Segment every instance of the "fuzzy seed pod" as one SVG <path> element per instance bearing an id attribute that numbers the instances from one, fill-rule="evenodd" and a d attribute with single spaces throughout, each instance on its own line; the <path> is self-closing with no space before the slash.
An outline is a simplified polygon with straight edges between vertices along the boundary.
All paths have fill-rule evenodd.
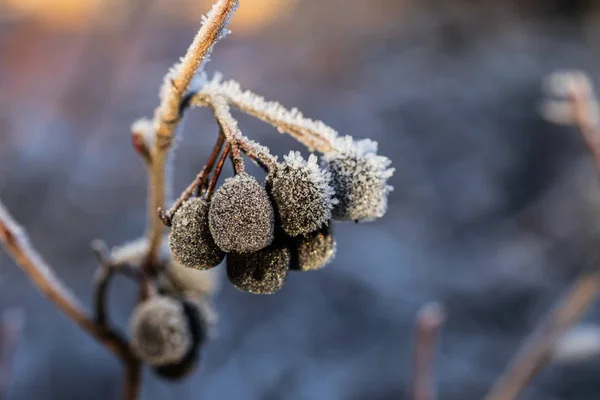
<path id="1" fill-rule="evenodd" d="M 336 248 L 336 242 L 334 238 L 330 222 L 329 224 L 314 232 L 294 238 L 294 244 L 292 262 L 289 269 L 300 271 L 307 271 L 321 269 L 335 258 Z"/>
<path id="2" fill-rule="evenodd" d="M 169 237 L 169 246 L 175 260 L 185 267 L 193 268 L 202 270 L 211 268 L 219 264 L 224 259 L 224 253 L 215 243 L 211 235 L 208 221 L 209 205 L 205 200 L 198 198 L 191 198 L 183 203 L 172 218 L 172 224 Z"/>
<path id="3" fill-rule="evenodd" d="M 227 179 L 219 189 L 215 192 L 210 204 L 209 218 L 210 230 L 216 243 L 223 251 L 242 253 L 257 251 L 266 247 L 272 243 L 274 235 L 274 210 L 266 191 L 255 178 L 243 173 Z"/>
<path id="4" fill-rule="evenodd" d="M 317 163 L 317 157 L 311 154 L 306 162 L 299 152 L 290 152 L 288 156 L 284 156 L 284 162 L 278 164 L 277 168 L 272 171 L 267 178 L 271 195 L 283 229 L 287 235 L 294 237 L 301 234 L 305 234 L 315 231 L 325 224 L 331 217 L 331 209 L 338 201 L 333 198 L 334 192 L 330 184 L 331 178 L 330 174 L 319 167 Z"/>
<path id="5" fill-rule="evenodd" d="M 133 352 L 143 361 L 153 366 L 162 366 L 177 363 L 184 359 L 194 346 L 192 331 L 189 319 L 185 312 L 183 304 L 174 298 L 163 296 L 156 296 L 138 305 L 132 314 L 130 322 L 130 344 Z"/>
<path id="6" fill-rule="evenodd" d="M 174 363 L 157 366 L 154 367 L 155 372 L 163 378 L 170 380 L 177 380 L 185 377 L 195 370 L 198 364 L 202 344 L 206 341 L 209 335 L 209 331 L 214 319 L 212 310 L 205 300 L 195 298 L 181 301 L 183 307 L 183 311 L 189 324 L 192 341 L 192 346 L 183 358 L 179 361 Z"/>
<path id="7" fill-rule="evenodd" d="M 227 275 L 229 280 L 237 289 L 256 294 L 272 294 L 279 290 L 283 285 L 285 281 L 291 259 L 289 247 L 277 241 L 270 246 L 257 252 L 240 254 L 238 253 L 231 253 L 227 255 Z"/>
<path id="8" fill-rule="evenodd" d="M 336 139 L 336 150 L 325 154 L 323 158 L 323 165 L 326 170 L 331 173 L 333 185 L 338 204 L 334 206 L 332 213 L 334 219 L 341 220 L 370 221 L 382 217 L 387 209 L 387 198 L 389 193 L 393 188 L 387 184 L 387 180 L 392 176 L 394 169 L 389 167 L 392 162 L 387 158 L 376 154 L 377 148 L 377 143 L 370 140 L 355 141 L 349 136 Z"/>

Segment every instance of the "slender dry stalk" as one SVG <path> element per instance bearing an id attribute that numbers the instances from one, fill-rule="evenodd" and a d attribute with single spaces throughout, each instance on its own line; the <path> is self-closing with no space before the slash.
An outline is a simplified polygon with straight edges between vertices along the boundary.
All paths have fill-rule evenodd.
<path id="1" fill-rule="evenodd" d="M 445 315 L 440 305 L 435 302 L 430 302 L 422 306 L 417 315 L 415 326 L 413 350 L 413 368 L 409 400 L 436 400 L 436 396 L 434 368 L 435 360 L 436 343 L 441 329 L 445 320 Z"/>
<path id="2" fill-rule="evenodd" d="M 598 104 L 594 94 L 592 84 L 585 74 L 581 73 L 577 73 L 572 75 L 569 83 L 567 87 L 567 94 L 572 108 L 573 122 L 580 131 L 593 157 L 596 167 L 600 172 L 600 128 L 598 116 Z"/>
<path id="3" fill-rule="evenodd" d="M 296 109 L 287 110 L 283 106 L 276 102 L 267 101 L 260 96 L 247 90 L 242 90 L 238 82 L 233 81 L 221 82 L 221 77 L 218 75 L 203 86 L 191 102 L 196 105 L 207 105 L 206 103 L 215 103 L 215 98 L 220 98 L 242 111 L 274 126 L 282 133 L 287 133 L 311 150 L 315 149 L 323 153 L 333 150 L 335 139 L 339 136 L 336 131 L 322 122 L 306 118 Z"/>
<path id="4" fill-rule="evenodd" d="M 6 394 L 7 389 L 12 376 L 14 355 L 15 355 L 17 345 L 21 334 L 25 319 L 23 311 L 18 309 L 9 309 L 4 312 L 2 316 L 2 321 L 0 327 L 0 340 L 1 344 L 0 357 L 0 400 L 4 399 Z"/>
<path id="5" fill-rule="evenodd" d="M 276 158 L 272 155 L 267 148 L 251 140 L 242 134 L 236 121 L 231 114 L 227 99 L 223 96 L 211 94 L 204 94 L 198 93 L 195 98 L 195 104 L 207 106 L 212 110 L 215 118 L 227 140 L 232 146 L 232 152 L 237 152 L 239 148 L 250 157 L 258 160 L 269 168 L 274 168 L 276 164 Z M 243 171 L 243 163 L 238 153 L 235 163 L 238 167 L 238 172 Z"/>
<path id="6" fill-rule="evenodd" d="M 600 274 L 596 271 L 584 273 L 574 282 L 569 290 L 547 317 L 534 331 L 521 350 L 513 360 L 485 398 L 487 400 L 511 400 L 516 398 L 546 363 L 550 358 L 555 344 L 559 337 L 578 320 L 596 299 L 600 288 Z"/>
<path id="7" fill-rule="evenodd" d="M 521 350 L 515 357 L 487 395 L 485 400 L 508 400 L 515 399 L 549 360 L 556 342 L 560 336 L 576 322 L 590 306 L 597 297 L 600 290 L 600 272 L 588 270 L 581 275 L 546 318 L 536 328 Z M 600 173 L 600 130 L 598 116 L 598 106 L 591 83 L 587 75 L 579 71 L 553 73 L 548 79 L 549 87 L 552 95 L 558 98 L 547 100 L 543 108 L 543 114 L 548 120 L 557 123 L 574 125 L 578 128 L 592 155 L 598 171 Z"/>
<path id="8" fill-rule="evenodd" d="M 145 274 L 148 275 L 149 271 L 157 261 L 165 227 L 158 214 L 158 209 L 165 209 L 165 194 L 166 188 L 165 181 L 168 152 L 171 147 L 175 130 L 180 120 L 180 107 L 194 77 L 199 70 L 216 41 L 226 34 L 226 26 L 230 17 L 237 7 L 238 0 L 219 0 L 211 10 L 180 63 L 176 64 L 166 77 L 161 90 L 161 103 L 155 111 L 153 120 L 154 140 L 151 152 L 151 161 L 149 183 L 149 223 L 147 234 L 149 245 L 148 255 L 145 264 Z M 141 290 L 140 297 L 144 298 L 148 291 L 147 280 L 140 285 Z"/>
<path id="9" fill-rule="evenodd" d="M 60 310 L 126 364 L 127 370 L 138 362 L 130 350 L 127 342 L 121 335 L 109 327 L 98 325 L 93 319 L 89 317 L 80 303 L 55 275 L 50 267 L 30 244 L 28 237 L 9 213 L 0 201 L 0 238 L 7 252 L 21 268 L 38 289 L 42 293 Z M 125 387 L 128 393 L 135 392 L 131 387 L 134 383 L 126 380 Z M 122 397 L 128 400 L 134 399 L 137 397 Z"/>

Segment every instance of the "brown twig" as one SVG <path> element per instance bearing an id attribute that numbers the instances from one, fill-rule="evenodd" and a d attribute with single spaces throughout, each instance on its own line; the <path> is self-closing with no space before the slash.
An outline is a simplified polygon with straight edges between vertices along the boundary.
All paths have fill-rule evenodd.
<path id="1" fill-rule="evenodd" d="M 583 73 L 572 73 L 568 79 L 566 90 L 568 98 L 571 103 L 573 120 L 574 123 L 580 131 L 587 145 L 593 156 L 598 171 L 600 171 L 600 128 L 598 118 L 598 106 L 590 79 Z"/>
<path id="2" fill-rule="evenodd" d="M 30 244 L 27 236 L 8 212 L 0 201 L 0 238 L 7 252 L 23 270 L 37 288 L 59 309 L 127 365 L 138 363 L 136 359 L 129 348 L 127 341 L 113 329 L 99 325 L 89 317 L 80 303 L 56 276 L 50 267 Z M 133 384 L 126 381 L 126 388 Z M 129 400 L 136 397 L 123 397 Z"/>
<path id="3" fill-rule="evenodd" d="M 434 367 L 435 351 L 438 334 L 445 320 L 445 315 L 442 309 L 438 303 L 433 302 L 423 305 L 417 315 L 415 326 L 413 350 L 413 374 L 411 384 L 409 400 L 436 400 L 436 396 L 434 372 Z"/>
<path id="4" fill-rule="evenodd" d="M 207 200 L 210 200 L 216 186 L 225 162 L 230 152 L 232 147 L 230 143 L 228 143 L 223 150 L 219 159 L 216 166 L 206 193 Z"/>
<path id="5" fill-rule="evenodd" d="M 334 150 L 334 141 L 338 134 L 335 130 L 321 122 L 304 117 L 297 109 L 286 110 L 280 103 L 267 101 L 262 97 L 247 90 L 242 90 L 238 82 L 233 81 L 221 82 L 221 78 L 218 74 L 214 79 L 206 84 L 198 93 L 193 102 L 197 105 L 205 105 L 206 96 L 213 97 L 217 96 L 224 98 L 227 103 L 233 105 L 240 110 L 277 128 L 279 132 L 288 134 L 311 150 L 315 149 L 324 153 Z"/>
<path id="6" fill-rule="evenodd" d="M 124 386 L 122 390 L 122 400 L 135 400 L 139 398 L 141 387 L 142 370 L 140 361 L 134 358 L 132 358 L 125 363 L 125 367 Z"/>
<path id="7" fill-rule="evenodd" d="M 2 322 L 0 328 L 1 353 L 0 354 L 0 400 L 5 398 L 6 392 L 12 376 L 14 356 L 24 323 L 25 317 L 23 311 L 19 309 L 11 309 L 4 312 L 2 316 Z"/>
<path id="8" fill-rule="evenodd" d="M 210 107 L 228 142 L 232 145 L 232 149 L 237 147 L 235 156 L 236 158 L 235 162 L 238 167 L 235 172 L 243 172 L 244 168 L 242 160 L 237 149 L 243 152 L 253 159 L 258 160 L 268 168 L 272 169 L 276 167 L 276 158 L 272 155 L 267 148 L 251 140 L 242 134 L 236 121 L 231 114 L 226 98 L 217 94 L 207 93 L 198 93 L 194 100 L 194 104 L 198 106 L 206 106 Z"/>
<path id="9" fill-rule="evenodd" d="M 202 186 L 206 184 L 210 173 L 222 149 L 225 139 L 222 133 L 220 133 L 207 162 L 201 171 L 197 175 L 193 182 L 188 186 L 173 205 L 166 213 L 161 210 L 159 210 L 160 217 L 167 226 L 171 226 L 171 220 L 176 211 L 180 208 L 183 203 L 191 197 L 196 190 L 200 190 Z"/>
<path id="10" fill-rule="evenodd" d="M 600 286 L 600 274 L 596 271 L 591 272 L 584 272 L 572 285 L 567 293 L 545 319 L 537 327 L 525 344 L 487 395 L 485 400 L 510 400 L 515 399 L 551 357 L 552 351 L 557 340 L 567 329 L 579 319 L 597 297 Z"/>
<path id="11" fill-rule="evenodd" d="M 149 202 L 147 235 L 149 243 L 148 253 L 142 268 L 139 299 L 146 299 L 150 290 L 150 277 L 153 267 L 158 261 L 165 226 L 158 213 L 158 209 L 164 209 L 166 193 L 166 168 L 168 153 L 171 147 L 175 130 L 180 122 L 181 114 L 181 105 L 192 81 L 207 56 L 216 42 L 225 35 L 228 22 L 230 17 L 237 7 L 238 0 L 218 0 L 214 6 L 183 57 L 179 63 L 175 65 L 167 75 L 161 89 L 161 101 L 154 114 L 153 121 L 154 138 L 151 153 L 152 162 L 149 171 Z"/>
<path id="12" fill-rule="evenodd" d="M 107 311 L 107 290 L 114 272 L 113 264 L 110 258 L 110 254 L 106 245 L 102 240 L 96 240 L 91 243 L 92 250 L 99 262 L 99 266 L 96 271 L 93 281 L 93 299 L 95 320 L 98 325 L 106 326 L 108 322 Z"/>

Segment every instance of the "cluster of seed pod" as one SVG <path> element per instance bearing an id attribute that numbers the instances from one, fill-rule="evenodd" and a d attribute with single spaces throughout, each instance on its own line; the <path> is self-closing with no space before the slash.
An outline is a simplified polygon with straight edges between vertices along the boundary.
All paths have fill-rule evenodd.
<path id="1" fill-rule="evenodd" d="M 203 270 L 215 267 L 226 258 L 227 278 L 238 289 L 257 294 L 272 294 L 282 287 L 290 270 L 305 271 L 321 269 L 332 260 L 337 249 L 332 230 L 332 220 L 370 221 L 383 216 L 387 207 L 387 196 L 392 189 L 386 182 L 393 172 L 388 158 L 376 154 L 376 143 L 369 140 L 356 141 L 347 136 L 335 139 L 334 150 L 324 154 L 319 165 L 317 156 L 312 153 L 306 161 L 299 152 L 291 152 L 269 169 L 265 184 L 261 185 L 256 178 L 243 172 L 225 180 L 209 199 L 198 197 L 188 199 L 173 214 L 169 239 L 170 250 L 175 260 L 185 267 Z"/>

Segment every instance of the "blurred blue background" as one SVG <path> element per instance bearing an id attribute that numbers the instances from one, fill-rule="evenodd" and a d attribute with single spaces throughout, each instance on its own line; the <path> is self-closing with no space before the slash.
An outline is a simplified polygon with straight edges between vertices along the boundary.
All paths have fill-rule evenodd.
<path id="1" fill-rule="evenodd" d="M 224 284 L 214 301 L 219 314 L 218 337 L 205 350 L 200 371 L 184 382 L 169 385 L 146 372 L 142 399 L 400 399 L 406 395 L 410 373 L 412 324 L 418 307 L 432 299 L 444 304 L 448 318 L 439 346 L 436 369 L 440 399 L 480 399 L 535 323 L 544 314 L 597 248 L 595 229 L 600 193 L 594 168 L 577 131 L 543 122 L 538 113 L 542 78 L 556 69 L 581 68 L 597 78 L 600 64 L 600 7 L 593 1 L 491 0 L 242 0 L 229 37 L 217 45 L 207 72 L 218 70 L 255 91 L 330 124 L 342 133 L 379 141 L 381 154 L 391 158 L 396 168 L 387 216 L 371 224 L 337 224 L 338 255 L 334 263 L 323 271 L 292 275 L 281 292 L 269 297 L 251 296 Z M 0 0 L 0 198 L 30 233 L 32 241 L 70 287 L 88 306 L 95 261 L 89 250 L 89 241 L 100 237 L 112 246 L 140 235 L 145 224 L 145 171 L 130 146 L 129 125 L 140 116 L 151 116 L 163 73 L 186 49 L 211 1 L 179 0 Z M 16 265 L 2 253 L 0 257 L 0 309 L 18 306 L 26 311 L 27 323 L 17 351 L 8 399 L 116 399 L 122 379 L 118 362 L 38 294 Z M 600 358 L 590 357 L 579 363 L 551 362 L 526 393 L 525 399 L 582 400 L 600 398 Z M 176 154 L 175 190 L 182 190 L 201 168 L 212 146 L 217 129 L 205 110 L 190 111 Z M 240 115 L 241 130 L 281 155 L 299 146 L 267 125 Z M 119 280 L 112 290 L 112 314 L 123 327 L 135 299 L 133 284 Z M 600 315 L 596 306 L 585 320 L 595 326 Z"/>

